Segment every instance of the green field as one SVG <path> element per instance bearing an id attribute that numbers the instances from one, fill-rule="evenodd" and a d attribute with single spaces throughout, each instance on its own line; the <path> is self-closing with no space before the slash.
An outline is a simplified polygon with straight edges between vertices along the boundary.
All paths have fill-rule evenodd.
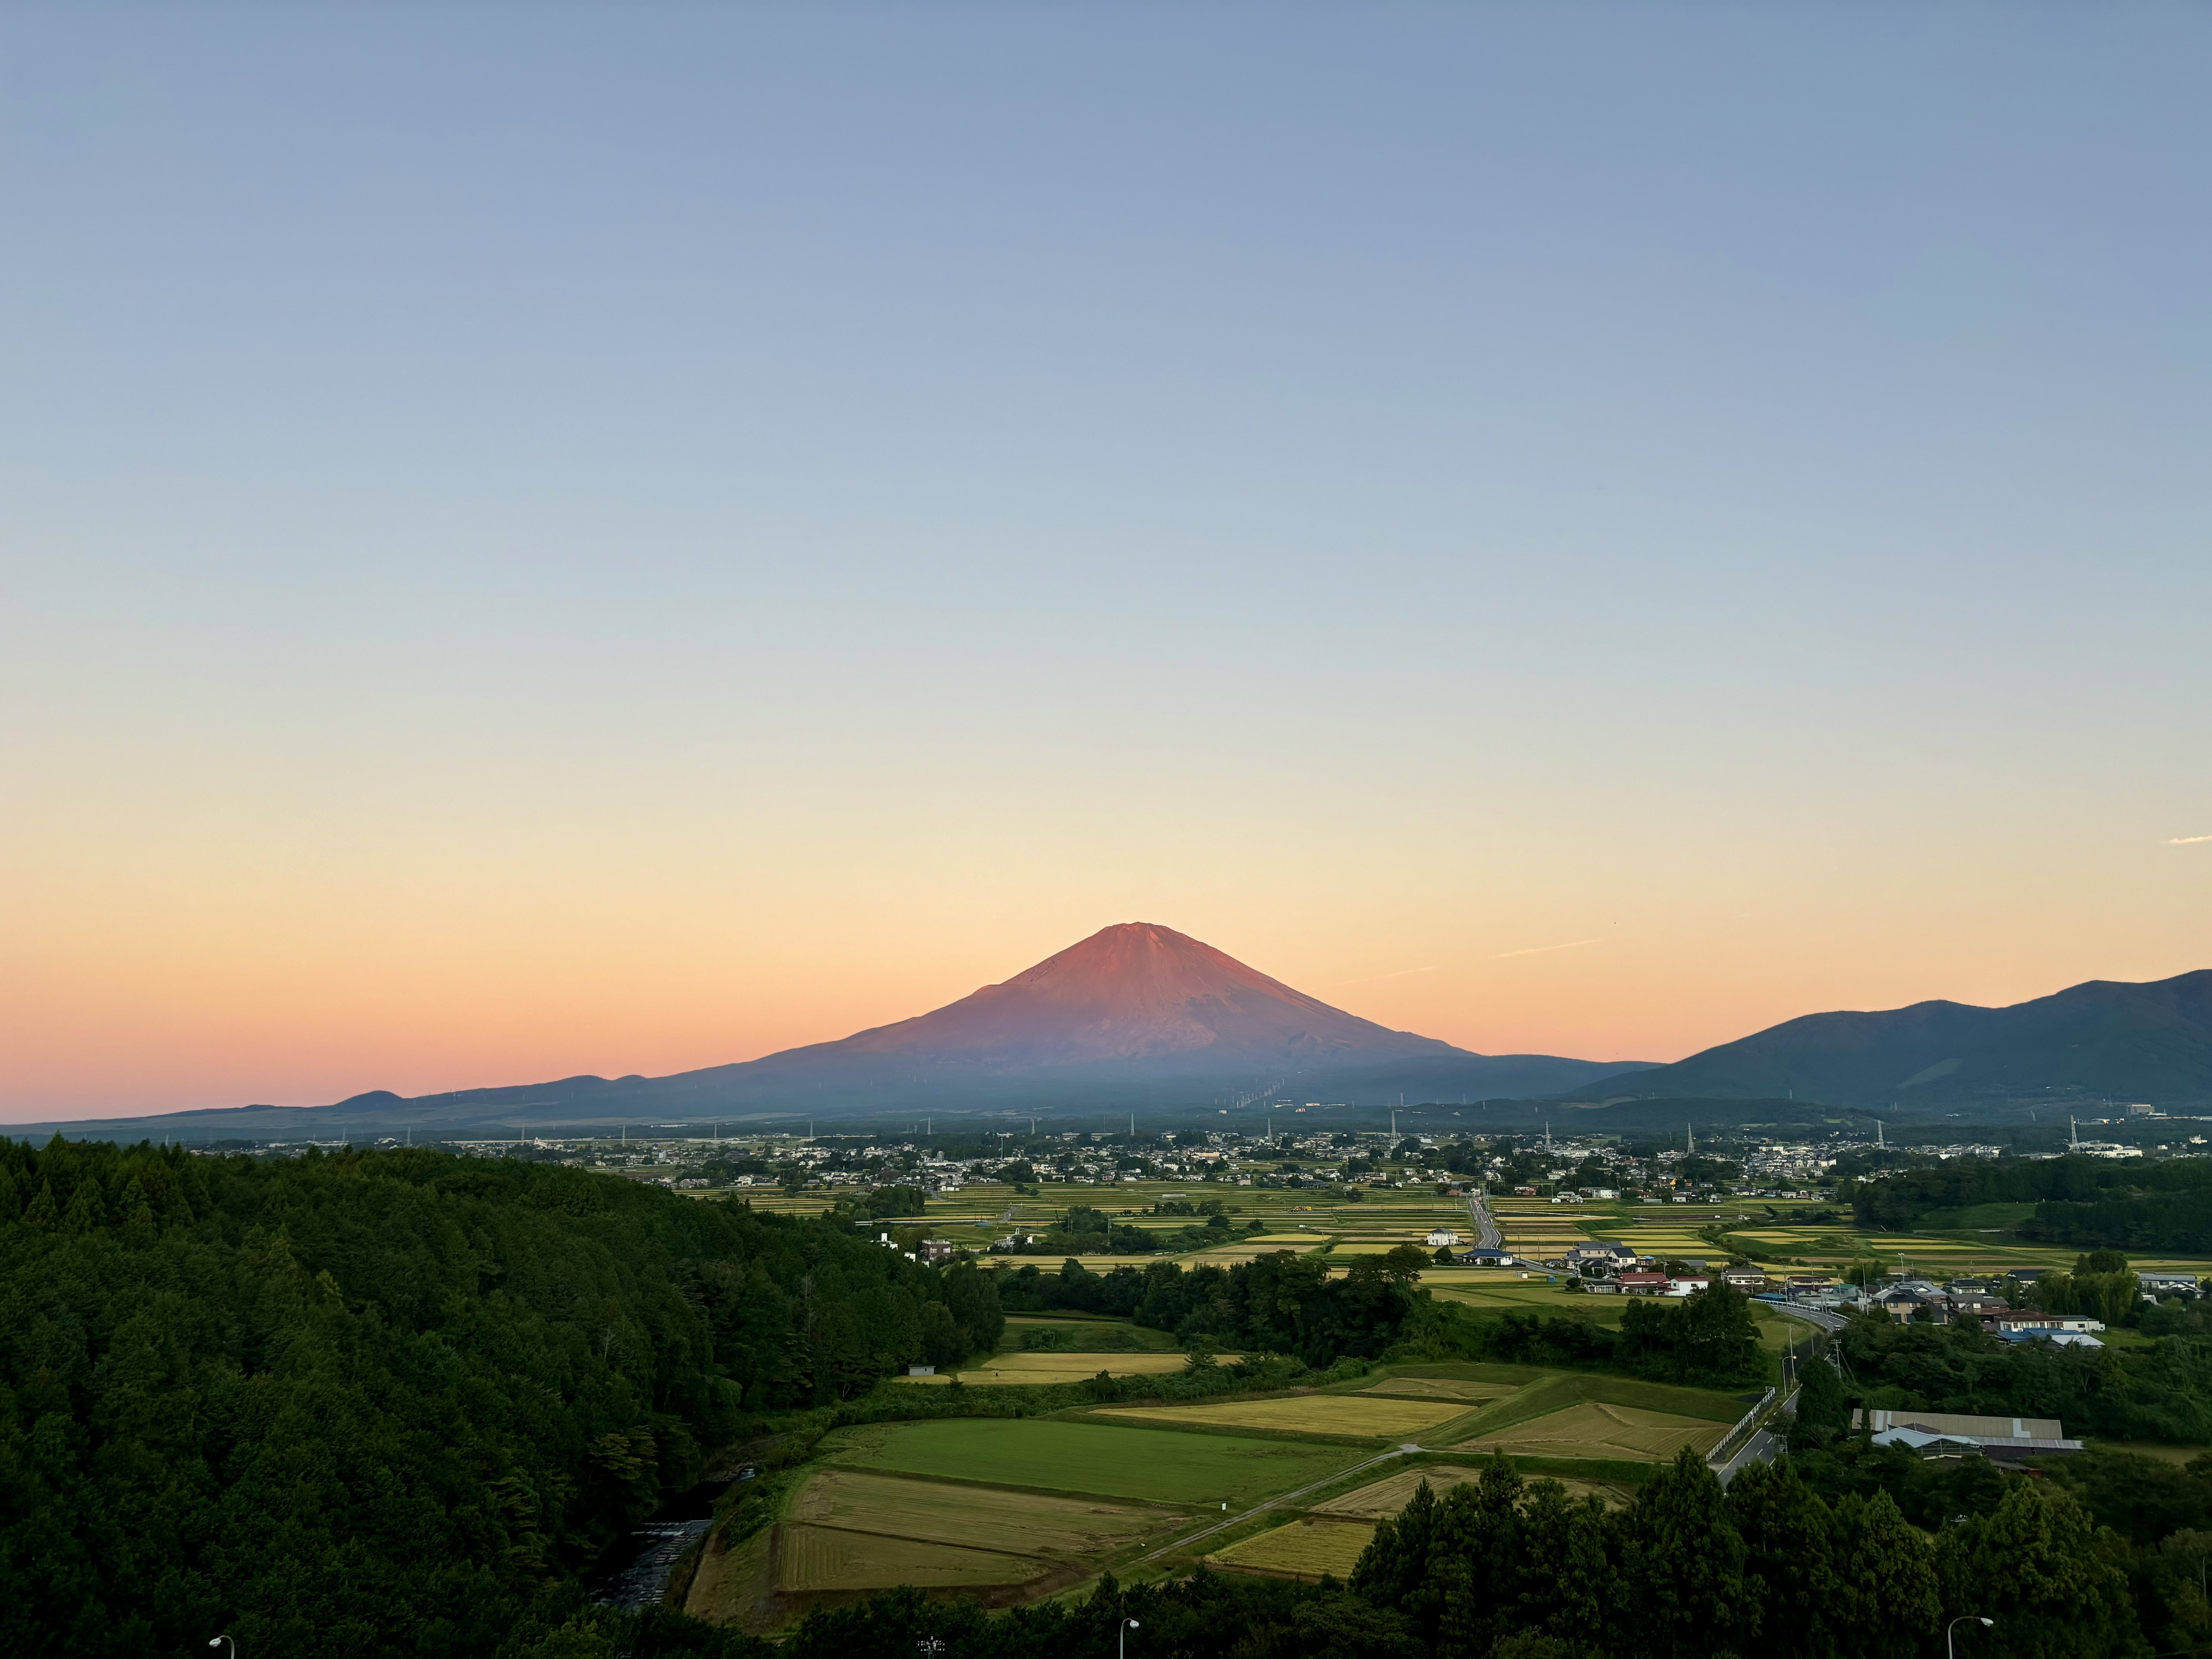
<path id="1" fill-rule="evenodd" d="M 1096 1416 L 1167 1424 L 1261 1429 L 1304 1434 L 1394 1437 L 1426 1429 L 1467 1413 L 1471 1407 L 1462 1401 L 1391 1398 L 1364 1395 L 1313 1395 L 1206 1405 L 1117 1407 L 1101 1410 Z"/>
<path id="2" fill-rule="evenodd" d="M 1242 1505 L 1323 1479 L 1364 1455 L 1358 1449 L 1056 1419 L 963 1419 L 908 1424 L 865 1425 L 835 1431 L 823 1440 L 823 1461 L 836 1466 L 880 1469 L 966 1481 L 1173 1504 Z"/>
<path id="3" fill-rule="evenodd" d="M 1488 1384 L 1461 1379 L 1392 1375 L 1363 1385 L 1353 1392 L 1399 1398 L 1462 1401 L 1469 1405 L 1491 1402 L 1512 1391 L 1509 1385 Z"/>
<path id="4" fill-rule="evenodd" d="M 1750 1403 L 1717 1391 L 1658 1383 L 1596 1373 L 1543 1372 L 1497 1405 L 1486 1407 L 1468 1425 L 1468 1437 L 1486 1436 L 1587 1402 L 1604 1403 L 1713 1424 L 1723 1429 L 1741 1419 Z"/>

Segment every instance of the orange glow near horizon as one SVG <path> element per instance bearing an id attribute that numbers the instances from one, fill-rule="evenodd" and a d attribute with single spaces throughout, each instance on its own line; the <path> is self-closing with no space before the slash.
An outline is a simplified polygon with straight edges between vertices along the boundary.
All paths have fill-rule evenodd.
<path id="1" fill-rule="evenodd" d="M 313 1104 L 381 1087 L 410 1095 L 586 1073 L 655 1075 L 745 1059 L 918 1014 L 1013 974 L 1112 921 L 1162 921 L 1352 1013 L 1480 1051 L 1666 1060 L 1804 1012 L 1946 997 L 1993 1004 L 2024 1000 L 2089 977 L 2154 978 L 2201 965 L 2182 929 L 2138 916 L 2136 941 L 2115 945 L 2107 890 L 2023 917 L 2006 903 L 2002 884 L 1960 894 L 1902 950 L 1879 871 L 1805 888 L 1784 903 L 1740 856 L 1733 905 L 1638 896 L 1650 872 L 1617 869 L 1608 884 L 1516 884 L 1518 892 L 1376 877 L 1384 845 L 1352 850 L 1331 894 L 1297 842 L 1227 843 L 1172 880 L 1115 867 L 1103 836 L 1072 863 L 1098 860 L 1093 891 L 1069 894 L 1060 860 L 981 848 L 916 897 L 899 866 L 922 855 L 885 837 L 868 880 L 849 843 L 809 866 L 793 838 L 732 859 L 728 848 L 655 847 L 600 880 L 542 844 L 533 855 L 381 866 L 366 836 L 313 869 L 181 865 L 184 849 L 152 872 L 87 858 L 76 891 L 50 879 L 12 937 L 40 943 L 34 975 L 16 965 L 7 988 L 5 1110 L 11 1121 L 247 1103 Z M 1293 889 L 1323 896 L 1295 913 L 1273 896 Z"/>
<path id="2" fill-rule="evenodd" d="M 1993 74 L 1978 14 L 1932 8 L 1901 36 L 1860 7 L 563 7 L 518 32 L 480 7 L 163 8 L 157 40 L 97 7 L 0 8 L 0 35 L 37 82 L 0 120 L 0 1112 L 13 1123 L 691 1069 L 922 1014 L 1125 920 L 1164 923 L 1349 1012 L 1480 1051 L 1665 1061 L 1805 1013 L 1947 998 L 1985 1005 L 2212 966 L 2212 526 L 2204 485 L 2204 232 L 2207 9 L 2014 8 Z"/>

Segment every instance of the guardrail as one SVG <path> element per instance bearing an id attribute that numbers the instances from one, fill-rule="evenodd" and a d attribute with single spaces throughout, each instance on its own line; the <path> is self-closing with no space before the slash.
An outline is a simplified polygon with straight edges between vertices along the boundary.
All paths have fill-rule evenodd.
<path id="1" fill-rule="evenodd" d="M 1777 1399 L 1777 1388 L 1770 1386 L 1759 1399 L 1729 1431 L 1708 1455 L 1708 1465 L 1716 1468 L 1723 1467 L 1740 1444 L 1741 1438 L 1756 1425 L 1760 1417 Z"/>

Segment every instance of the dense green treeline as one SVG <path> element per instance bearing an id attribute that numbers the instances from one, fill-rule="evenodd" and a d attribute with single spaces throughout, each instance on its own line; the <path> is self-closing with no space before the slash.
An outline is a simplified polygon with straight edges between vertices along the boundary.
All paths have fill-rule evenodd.
<path id="1" fill-rule="evenodd" d="M 840 1400 L 916 1358 L 948 1361 L 995 1343 L 1003 1322 L 989 1279 L 967 1263 L 940 1273 L 824 1224 L 774 1218 L 562 1168 L 398 1152 L 264 1162 L 56 1141 L 43 1150 L 0 1146 L 0 1640 L 24 1654 L 133 1655 L 196 1647 L 222 1626 L 257 1652 L 489 1654 L 579 1596 L 576 1574 L 631 1522 L 699 1476 L 704 1449 L 727 1442 L 747 1411 Z"/>
<path id="2" fill-rule="evenodd" d="M 1283 1250 L 1227 1267 L 1203 1265 L 1186 1270 L 1170 1261 L 1095 1274 L 1072 1258 L 1054 1275 L 1028 1266 L 1001 1276 L 1003 1305 L 1014 1311 L 1068 1310 L 1130 1317 L 1138 1324 L 1170 1332 L 1186 1345 L 1254 1349 L 1293 1356 L 1311 1366 L 1326 1367 L 1343 1357 L 1373 1358 L 1398 1342 L 1418 1310 L 1431 1306 L 1414 1288 L 1425 1258 L 1407 1247 L 1382 1255 L 1358 1257 L 1346 1278 L 1332 1279 L 1326 1259 Z"/>
<path id="3" fill-rule="evenodd" d="M 1990 1506 L 1929 1532 L 1912 1526 L 1883 1492 L 1825 1498 L 1788 1462 L 1743 1470 L 1726 1491 L 1695 1455 L 1686 1453 L 1618 1511 L 1516 1474 L 1502 1457 L 1440 1498 L 1424 1487 L 1397 1519 L 1382 1523 L 1348 1583 L 1299 1584 L 1212 1577 L 1127 1588 L 1106 1580 L 1085 1602 L 1041 1606 L 994 1616 L 904 1594 L 812 1615 L 783 1648 L 791 1659 L 902 1659 L 920 1650 L 952 1659 L 1109 1659 L 1125 1618 L 1131 1659 L 1936 1659 L 1950 1619 L 1993 1617 L 1995 1627 L 1960 1632 L 1961 1659 L 2117 1659 L 2191 1647 L 2212 1636 L 2212 1620 L 2190 1551 L 2142 1547 L 2102 1525 L 2066 1490 L 2028 1477 L 2000 1478 Z"/>
<path id="4" fill-rule="evenodd" d="M 2193 1443 L 2212 1441 L 2212 1340 L 2173 1335 L 2144 1346 L 2092 1348 L 2039 1342 L 2009 1344 L 1968 1325 L 1896 1324 L 1884 1316 L 1858 1316 L 1835 1336 L 1832 1351 L 1840 1358 L 1849 1404 L 1876 1408 L 2061 1419 L 2069 1434 Z"/>
<path id="5" fill-rule="evenodd" d="M 2212 1185 L 2179 1190 L 2156 1190 L 2122 1193 L 2108 1192 L 2092 1201 L 2045 1201 L 2018 1229 L 2022 1238 L 2069 1246 L 2195 1254 L 2212 1251 Z"/>
<path id="6" fill-rule="evenodd" d="M 1603 1369 L 1672 1382 L 1726 1386 L 1763 1379 L 1765 1370 L 1747 1297 L 1723 1285 L 1679 1299 L 1635 1299 L 1626 1306 L 1618 1331 L 1586 1318 L 1485 1314 L 1433 1300 L 1415 1287 L 1425 1259 L 1417 1249 L 1401 1247 L 1385 1255 L 1358 1257 L 1344 1279 L 1331 1279 L 1327 1258 L 1279 1251 L 1229 1268 L 1206 1265 L 1186 1270 L 1170 1261 L 1095 1273 L 1072 1258 L 1054 1274 L 1028 1266 L 1001 1276 L 1003 1304 L 1012 1311 L 1071 1310 L 1113 1315 L 1172 1333 L 1183 1343 L 1251 1348 L 1291 1355 L 1318 1369 L 1345 1357 L 1492 1360 Z"/>
<path id="7" fill-rule="evenodd" d="M 2155 1161 L 2099 1159 L 2079 1156 L 2043 1159 L 1949 1159 L 1938 1165 L 1903 1170 L 1881 1179 L 1854 1182 L 1840 1195 L 1853 1204 L 1858 1224 L 1881 1231 L 1911 1231 L 1930 1213 L 1993 1202 L 2037 1203 L 2039 1211 L 2019 1229 L 2024 1237 L 2078 1247 L 2191 1252 L 2212 1249 L 2212 1160 L 2191 1158 Z"/>
<path id="8" fill-rule="evenodd" d="M 1723 1283 L 1680 1298 L 1628 1300 L 1617 1331 L 1588 1320 L 1524 1313 L 1481 1319 L 1454 1307 L 1430 1322 L 1422 1333 L 1421 1353 L 1491 1361 L 1601 1369 L 1674 1383 L 1724 1387 L 1769 1380 L 1748 1297 Z"/>

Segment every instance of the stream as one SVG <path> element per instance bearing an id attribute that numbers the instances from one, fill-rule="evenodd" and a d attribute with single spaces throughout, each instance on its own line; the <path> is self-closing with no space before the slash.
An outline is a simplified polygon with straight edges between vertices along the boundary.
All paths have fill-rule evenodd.
<path id="1" fill-rule="evenodd" d="M 651 1516 L 630 1528 L 626 1542 L 611 1547 L 592 1577 L 591 1597 L 594 1603 L 633 1611 L 659 1603 L 664 1595 L 671 1572 L 681 1557 L 712 1525 L 714 1503 L 732 1483 L 727 1480 L 702 1482 L 665 1504 Z"/>

